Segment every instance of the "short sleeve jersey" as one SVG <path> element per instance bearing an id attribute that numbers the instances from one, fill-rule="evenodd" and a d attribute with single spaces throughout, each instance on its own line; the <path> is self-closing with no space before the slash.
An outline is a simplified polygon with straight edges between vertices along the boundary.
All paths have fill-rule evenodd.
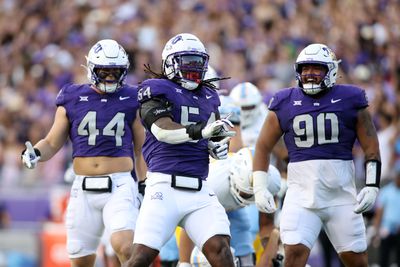
<path id="1" fill-rule="evenodd" d="M 149 79 L 140 84 L 138 96 L 139 102 L 142 103 L 154 98 L 167 100 L 172 106 L 171 114 L 173 121 L 185 126 L 199 122 L 205 122 L 210 123 L 215 121 L 220 103 L 219 97 L 215 89 L 204 86 L 198 89 L 192 91 L 188 90 L 173 82 L 165 79 Z M 177 144 L 170 144 L 158 141 L 150 131 L 146 131 L 146 136 L 143 148 L 143 154 L 149 171 L 170 174 L 190 176 L 205 179 L 208 174 L 209 155 L 207 145 L 209 140 L 203 139 Z"/>
<path id="2" fill-rule="evenodd" d="M 125 85 L 115 93 L 103 94 L 97 93 L 89 84 L 73 85 L 70 84 L 63 87 L 56 98 L 56 105 L 64 107 L 70 124 L 70 129 L 69 136 L 71 140 L 73 148 L 73 157 L 93 157 L 97 156 L 120 157 L 133 157 L 132 126 L 136 116 L 136 112 L 138 108 L 137 93 L 137 87 Z"/>
<path id="3" fill-rule="evenodd" d="M 287 88 L 276 93 L 269 105 L 269 109 L 276 113 L 279 121 L 280 126 L 284 134 L 284 140 L 289 153 L 289 162 L 296 162 L 317 159 L 330 159 L 353 160 L 352 150 L 356 137 L 356 123 L 358 110 L 366 108 L 368 104 L 365 91 L 355 86 L 349 85 L 336 85 L 319 98 L 314 98 L 304 93 L 301 88 Z"/>

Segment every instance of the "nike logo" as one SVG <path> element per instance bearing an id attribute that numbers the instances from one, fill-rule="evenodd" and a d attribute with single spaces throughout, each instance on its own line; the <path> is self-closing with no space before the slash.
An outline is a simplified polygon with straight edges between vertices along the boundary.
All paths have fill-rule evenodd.
<path id="1" fill-rule="evenodd" d="M 126 184 L 124 182 L 123 184 L 117 185 L 115 186 L 118 188 Z"/>
<path id="2" fill-rule="evenodd" d="M 215 196 L 215 194 L 211 193 L 209 193 L 209 196 Z"/>
<path id="3" fill-rule="evenodd" d="M 125 97 L 121 96 L 120 95 L 119 100 L 125 100 L 130 98 L 130 96 Z"/>
<path id="4" fill-rule="evenodd" d="M 335 103 L 341 101 L 341 99 L 331 99 L 331 103 Z"/>
<path id="5" fill-rule="evenodd" d="M 212 96 L 206 95 L 206 99 L 208 99 L 212 98 Z"/>

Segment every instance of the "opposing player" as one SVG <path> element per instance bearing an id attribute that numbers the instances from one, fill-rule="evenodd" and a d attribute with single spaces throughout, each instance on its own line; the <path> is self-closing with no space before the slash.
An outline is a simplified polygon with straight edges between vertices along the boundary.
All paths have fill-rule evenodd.
<path id="1" fill-rule="evenodd" d="M 241 108 L 240 121 L 242 134 L 243 146 L 255 146 L 258 137 L 261 130 L 261 127 L 267 115 L 268 111 L 267 107 L 262 101 L 262 96 L 258 88 L 253 84 L 249 82 L 240 83 L 233 87 L 229 95 L 231 99 L 233 99 L 235 105 Z"/>
<path id="2" fill-rule="evenodd" d="M 223 118 L 229 117 L 229 119 L 232 123 L 233 125 L 233 129 L 236 133 L 236 135 L 229 140 L 229 152 L 235 152 L 239 151 L 242 147 L 244 147 L 243 143 L 241 125 L 241 112 L 240 108 L 235 105 L 233 100 L 230 96 L 220 95 L 220 98 L 221 104 L 219 108 L 219 111 L 222 119 Z"/>
<path id="3" fill-rule="evenodd" d="M 214 191 L 219 201 L 223 206 L 227 212 L 231 225 L 231 245 L 238 260 L 238 266 L 244 267 L 255 266 L 253 244 L 253 238 L 250 231 L 248 213 L 242 208 L 254 203 L 254 196 L 252 184 L 252 165 L 254 153 L 254 148 L 250 148 L 246 147 L 241 149 L 236 153 L 230 153 L 226 160 L 213 161 L 210 165 L 209 175 L 207 179 L 209 185 Z M 189 261 L 193 246 L 187 236 L 183 231 L 180 241 L 180 267 L 190 266 Z M 280 189 L 281 179 L 280 173 L 274 166 L 270 165 L 270 169 L 267 189 L 274 194 L 278 193 Z M 232 228 L 235 224 L 238 226 Z"/>
<path id="4" fill-rule="evenodd" d="M 304 266 L 321 229 L 323 227 L 345 266 L 367 266 L 367 247 L 365 229 L 362 213 L 372 208 L 379 190 L 380 176 L 380 157 L 379 146 L 375 128 L 367 109 L 368 105 L 364 90 L 352 85 L 335 85 L 338 72 L 338 61 L 330 48 L 322 44 L 311 44 L 302 50 L 296 61 L 295 67 L 298 87 L 281 90 L 273 97 L 269 105 L 269 112 L 257 143 L 253 168 L 255 198 L 270 196 L 262 205 L 267 212 L 274 212 L 276 207 L 271 195 L 267 188 L 270 155 L 276 142 L 283 135 L 289 154 L 287 190 L 280 221 L 281 238 L 284 245 L 285 255 L 285 266 Z M 357 196 L 356 192 L 352 147 L 357 138 L 365 154 L 366 181 L 365 186 Z"/>
<path id="5" fill-rule="evenodd" d="M 218 107 L 220 103 L 218 95 L 213 85 L 204 81 L 204 76 L 207 69 L 209 56 L 202 42 L 193 34 L 183 33 L 175 36 L 167 42 L 162 53 L 162 74 L 153 73 L 157 79 L 150 79 L 141 83 L 138 96 L 140 103 L 140 116 L 147 131 L 143 151 L 144 157 L 148 167 L 145 195 L 137 223 L 132 256 L 125 266 L 148 266 L 157 255 L 162 246 L 167 242 L 174 232 L 178 224 L 186 230 L 190 237 L 202 251 L 213 266 L 233 267 L 233 263 L 229 243 L 230 237 L 229 222 L 224 209 L 207 183 L 209 158 L 208 143 L 211 138 L 225 139 L 235 133 L 229 129 L 233 126 L 228 119 L 219 119 Z"/>
<path id="6" fill-rule="evenodd" d="M 242 143 L 245 146 L 255 147 L 257 139 L 261 131 L 263 124 L 268 113 L 268 109 L 262 100 L 262 96 L 259 89 L 253 84 L 249 82 L 244 82 L 238 84 L 232 88 L 229 96 L 233 99 L 236 106 L 240 108 L 241 116 L 240 123 Z M 279 219 L 279 213 L 273 214 L 267 214 L 263 209 L 257 208 L 255 204 L 247 206 L 246 209 L 249 214 L 252 232 L 255 239 L 255 244 L 257 244 L 260 238 L 260 250 L 255 251 L 258 259 L 260 255 L 262 248 L 265 248 L 276 223 Z M 287 152 L 282 141 L 279 141 L 274 148 L 273 155 L 271 162 L 274 166 L 277 166 L 280 171 L 284 172 L 286 169 L 286 162 Z M 234 144 L 239 142 L 233 142 Z M 277 200 L 280 201 L 279 197 Z"/>
<path id="7" fill-rule="evenodd" d="M 136 174 L 140 179 L 144 179 L 146 168 L 141 151 L 144 140 L 144 129 L 140 122 L 138 114 L 137 88 L 126 85 L 124 81 L 129 67 L 128 57 L 124 49 L 114 40 L 106 39 L 98 42 L 91 48 L 87 57 L 87 68 L 90 84 L 82 84 L 68 85 L 62 88 L 56 99 L 57 108 L 53 125 L 46 137 L 33 146 L 28 141 L 26 150 L 22 154 L 22 163 L 29 168 L 34 168 L 39 161 L 46 161 L 55 155 L 66 142 L 69 136 L 73 147 L 73 168 L 76 175 L 72 187 L 66 215 L 67 239 L 67 250 L 73 266 L 94 266 L 97 248 L 104 230 L 111 234 L 111 244 L 121 262 L 127 261 L 132 251 L 133 235 L 139 204 L 137 200 L 138 189 L 137 184 L 131 175 L 131 170 L 135 167 Z"/>
<path id="8" fill-rule="evenodd" d="M 241 117 L 241 113 L 240 106 L 236 105 L 234 100 L 228 95 L 224 94 L 225 89 L 219 89 L 219 94 L 221 105 L 219 106 L 219 110 L 221 118 L 229 118 L 229 119 L 233 125 L 233 129 L 237 134 L 229 140 L 229 152 L 237 152 L 240 148 L 244 147 L 241 134 L 241 127 L 240 123 Z M 219 77 L 217 73 L 214 68 L 209 65 L 207 71 L 205 75 L 205 79 L 212 80 L 218 79 Z M 211 82 L 216 88 L 220 88 L 220 83 L 218 80 Z M 227 79 L 226 77 L 221 79 Z"/>

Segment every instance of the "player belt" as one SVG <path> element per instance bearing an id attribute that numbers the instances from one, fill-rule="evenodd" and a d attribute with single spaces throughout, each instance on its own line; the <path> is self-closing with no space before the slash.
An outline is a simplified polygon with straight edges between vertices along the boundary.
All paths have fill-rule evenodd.
<path id="1" fill-rule="evenodd" d="M 112 186 L 112 181 L 110 176 L 87 176 L 83 178 L 82 187 L 82 189 L 86 191 L 103 192 L 111 192 Z"/>
<path id="2" fill-rule="evenodd" d="M 196 191 L 200 191 L 202 187 L 202 179 L 197 177 L 171 175 L 171 187 L 179 189 L 191 190 Z"/>
<path id="3" fill-rule="evenodd" d="M 178 175 L 174 175 L 156 172 L 148 172 L 147 175 L 148 180 L 146 180 L 146 185 L 149 186 L 161 182 L 165 182 L 170 184 L 172 188 L 191 190 L 196 191 L 200 191 L 202 187 L 203 183 L 202 179 L 198 177 L 188 176 Z"/>

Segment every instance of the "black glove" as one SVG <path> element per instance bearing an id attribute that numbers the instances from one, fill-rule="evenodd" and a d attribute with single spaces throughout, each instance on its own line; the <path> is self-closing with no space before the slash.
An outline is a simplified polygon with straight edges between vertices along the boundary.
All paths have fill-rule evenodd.
<path id="1" fill-rule="evenodd" d="M 138 190 L 140 194 L 144 196 L 145 195 L 146 181 L 147 178 L 146 178 L 143 180 L 138 182 Z"/>

